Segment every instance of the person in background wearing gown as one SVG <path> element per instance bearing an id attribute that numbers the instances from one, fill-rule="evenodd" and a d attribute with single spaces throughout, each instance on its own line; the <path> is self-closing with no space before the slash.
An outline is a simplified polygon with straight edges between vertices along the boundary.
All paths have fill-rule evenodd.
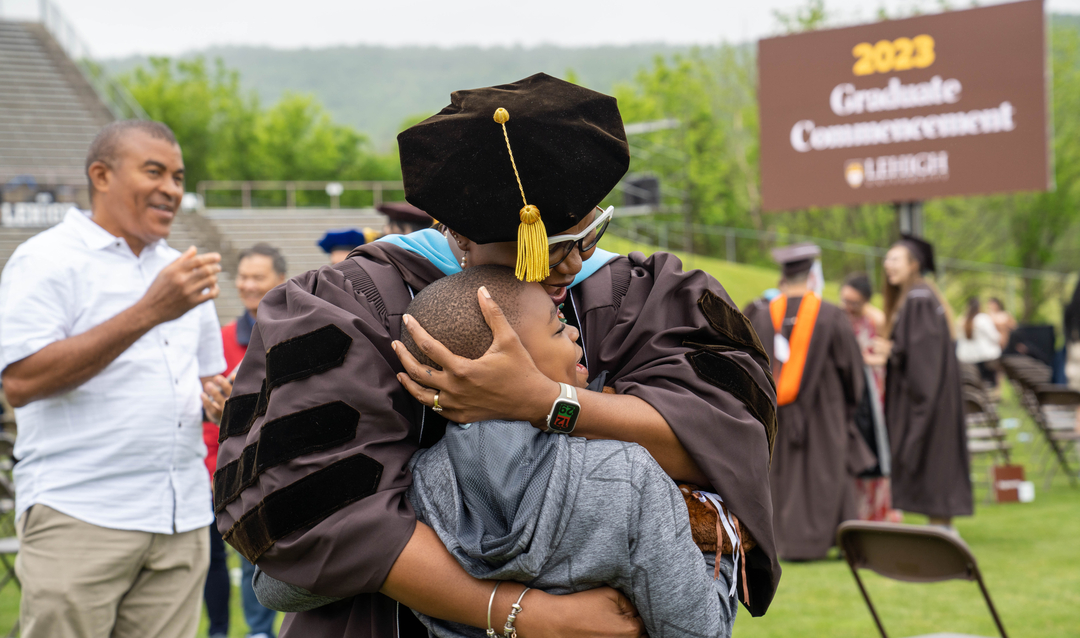
<path id="1" fill-rule="evenodd" d="M 892 454 L 892 502 L 898 509 L 928 515 L 930 524 L 952 528 L 952 517 L 972 514 L 973 508 L 969 458 L 963 410 L 959 364 L 956 356 L 952 311 L 935 285 L 923 276 L 935 270 L 933 248 L 927 241 L 903 234 L 901 240 L 892 246 L 885 257 L 884 267 L 887 283 L 883 292 L 887 327 L 892 343 L 886 370 L 885 410 Z"/>
<path id="2" fill-rule="evenodd" d="M 864 273 L 850 273 L 845 279 L 840 291 L 841 302 L 851 324 L 862 351 L 864 363 L 872 380 L 867 391 L 874 393 L 878 401 L 884 402 L 886 352 L 888 345 L 885 339 L 885 314 L 870 303 L 873 291 L 869 277 Z M 880 463 L 880 455 L 888 453 L 888 448 L 878 443 L 879 466 L 866 475 L 854 478 L 859 520 L 902 522 L 902 513 L 892 508 L 890 482 L 884 467 Z M 873 418 L 873 412 L 869 409 L 864 411 L 869 418 Z M 872 400 L 867 393 L 863 401 Z"/>
<path id="3" fill-rule="evenodd" d="M 784 560 L 812 560 L 824 558 L 835 542 L 836 528 L 842 521 L 857 518 L 854 477 L 877 462 L 854 425 L 854 412 L 865 390 L 862 353 L 846 315 L 838 306 L 825 302 L 808 288 L 807 280 L 820 248 L 812 244 L 798 244 L 773 250 L 773 256 L 782 266 L 781 294 L 770 301 L 757 300 L 744 310 L 768 351 L 777 385 L 778 431 L 770 474 L 778 555 Z"/>

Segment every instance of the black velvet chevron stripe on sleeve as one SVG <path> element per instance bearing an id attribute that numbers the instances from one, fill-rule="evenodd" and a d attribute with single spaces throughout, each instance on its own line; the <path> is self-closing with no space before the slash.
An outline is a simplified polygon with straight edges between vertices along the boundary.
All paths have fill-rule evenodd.
<path id="1" fill-rule="evenodd" d="M 218 443 L 223 442 L 230 437 L 246 434 L 250 428 L 255 416 L 262 392 L 233 396 L 228 399 L 223 408 L 219 432 Z"/>
<path id="2" fill-rule="evenodd" d="M 738 363 L 725 356 L 719 351 L 714 351 L 708 348 L 702 348 L 685 354 L 695 371 L 701 378 L 718 388 L 727 392 L 741 401 L 751 413 L 765 427 L 771 457 L 777 429 L 776 408 L 770 398 Z"/>
<path id="3" fill-rule="evenodd" d="M 698 302 L 699 306 L 712 328 L 739 347 L 752 349 L 768 361 L 768 356 L 757 334 L 749 320 L 738 309 L 733 307 L 711 291 L 706 290 Z"/>
<path id="4" fill-rule="evenodd" d="M 267 393 L 288 382 L 311 376 L 342 365 L 353 339 L 333 323 L 313 331 L 275 344 L 266 352 L 266 373 Z"/>
<path id="5" fill-rule="evenodd" d="M 335 401 L 279 418 L 264 424 L 259 433 L 259 440 L 245 447 L 239 458 L 218 469 L 214 475 L 214 495 L 215 511 L 219 512 L 239 495 L 242 490 L 254 483 L 260 474 L 266 469 L 315 451 L 327 449 L 343 444 L 355 438 L 360 416 L 359 412 L 344 402 Z"/>
<path id="6" fill-rule="evenodd" d="M 345 506 L 374 493 L 378 486 L 383 468 L 380 463 L 363 454 L 356 454 L 309 475 L 267 496 L 258 505 L 246 512 L 222 537 L 249 560 L 254 563 L 276 542 L 301 528 L 319 521 Z"/>

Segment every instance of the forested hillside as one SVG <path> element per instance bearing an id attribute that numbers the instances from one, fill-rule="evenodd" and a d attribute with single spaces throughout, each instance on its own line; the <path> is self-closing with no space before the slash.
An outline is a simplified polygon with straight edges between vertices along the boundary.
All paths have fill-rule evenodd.
<path id="1" fill-rule="evenodd" d="M 653 58 L 686 51 L 686 47 L 673 47 L 660 44 L 644 44 L 631 46 L 584 48 L 489 48 L 465 47 L 448 49 L 409 47 L 398 48 L 365 46 L 294 50 L 249 47 L 209 49 L 185 57 L 203 56 L 208 62 L 220 58 L 228 68 L 239 72 L 242 86 L 256 91 L 263 103 L 273 104 L 287 91 L 312 94 L 324 105 L 337 123 L 350 125 L 369 135 L 378 147 L 387 148 L 404 121 L 432 114 L 449 102 L 449 93 L 456 89 L 485 86 L 512 81 L 542 71 L 565 79 L 571 70 L 580 84 L 609 93 L 617 82 L 631 82 L 639 70 L 652 64 Z M 147 61 L 139 57 L 105 62 L 113 73 L 124 72 Z"/>

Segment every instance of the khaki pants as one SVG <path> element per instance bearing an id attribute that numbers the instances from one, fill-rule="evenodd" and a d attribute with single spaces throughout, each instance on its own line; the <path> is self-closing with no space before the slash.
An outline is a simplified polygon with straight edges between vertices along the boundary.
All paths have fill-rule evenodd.
<path id="1" fill-rule="evenodd" d="M 206 528 L 172 535 L 110 529 L 91 525 L 39 504 L 24 512 L 17 526 L 21 544 L 15 567 L 22 586 L 20 617 L 23 638 L 194 638 L 198 626 L 202 591 L 209 564 L 209 536 Z"/>

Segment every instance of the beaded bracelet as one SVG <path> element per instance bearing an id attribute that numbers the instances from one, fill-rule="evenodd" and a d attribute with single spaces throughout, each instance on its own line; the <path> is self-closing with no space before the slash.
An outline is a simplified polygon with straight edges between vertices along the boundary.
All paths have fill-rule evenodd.
<path id="1" fill-rule="evenodd" d="M 522 592 L 517 600 L 512 606 L 512 610 L 508 617 L 505 625 L 503 634 L 504 638 L 517 638 L 516 628 L 514 627 L 514 623 L 518 614 L 522 612 L 521 602 L 524 596 L 531 588 L 526 587 Z"/>

